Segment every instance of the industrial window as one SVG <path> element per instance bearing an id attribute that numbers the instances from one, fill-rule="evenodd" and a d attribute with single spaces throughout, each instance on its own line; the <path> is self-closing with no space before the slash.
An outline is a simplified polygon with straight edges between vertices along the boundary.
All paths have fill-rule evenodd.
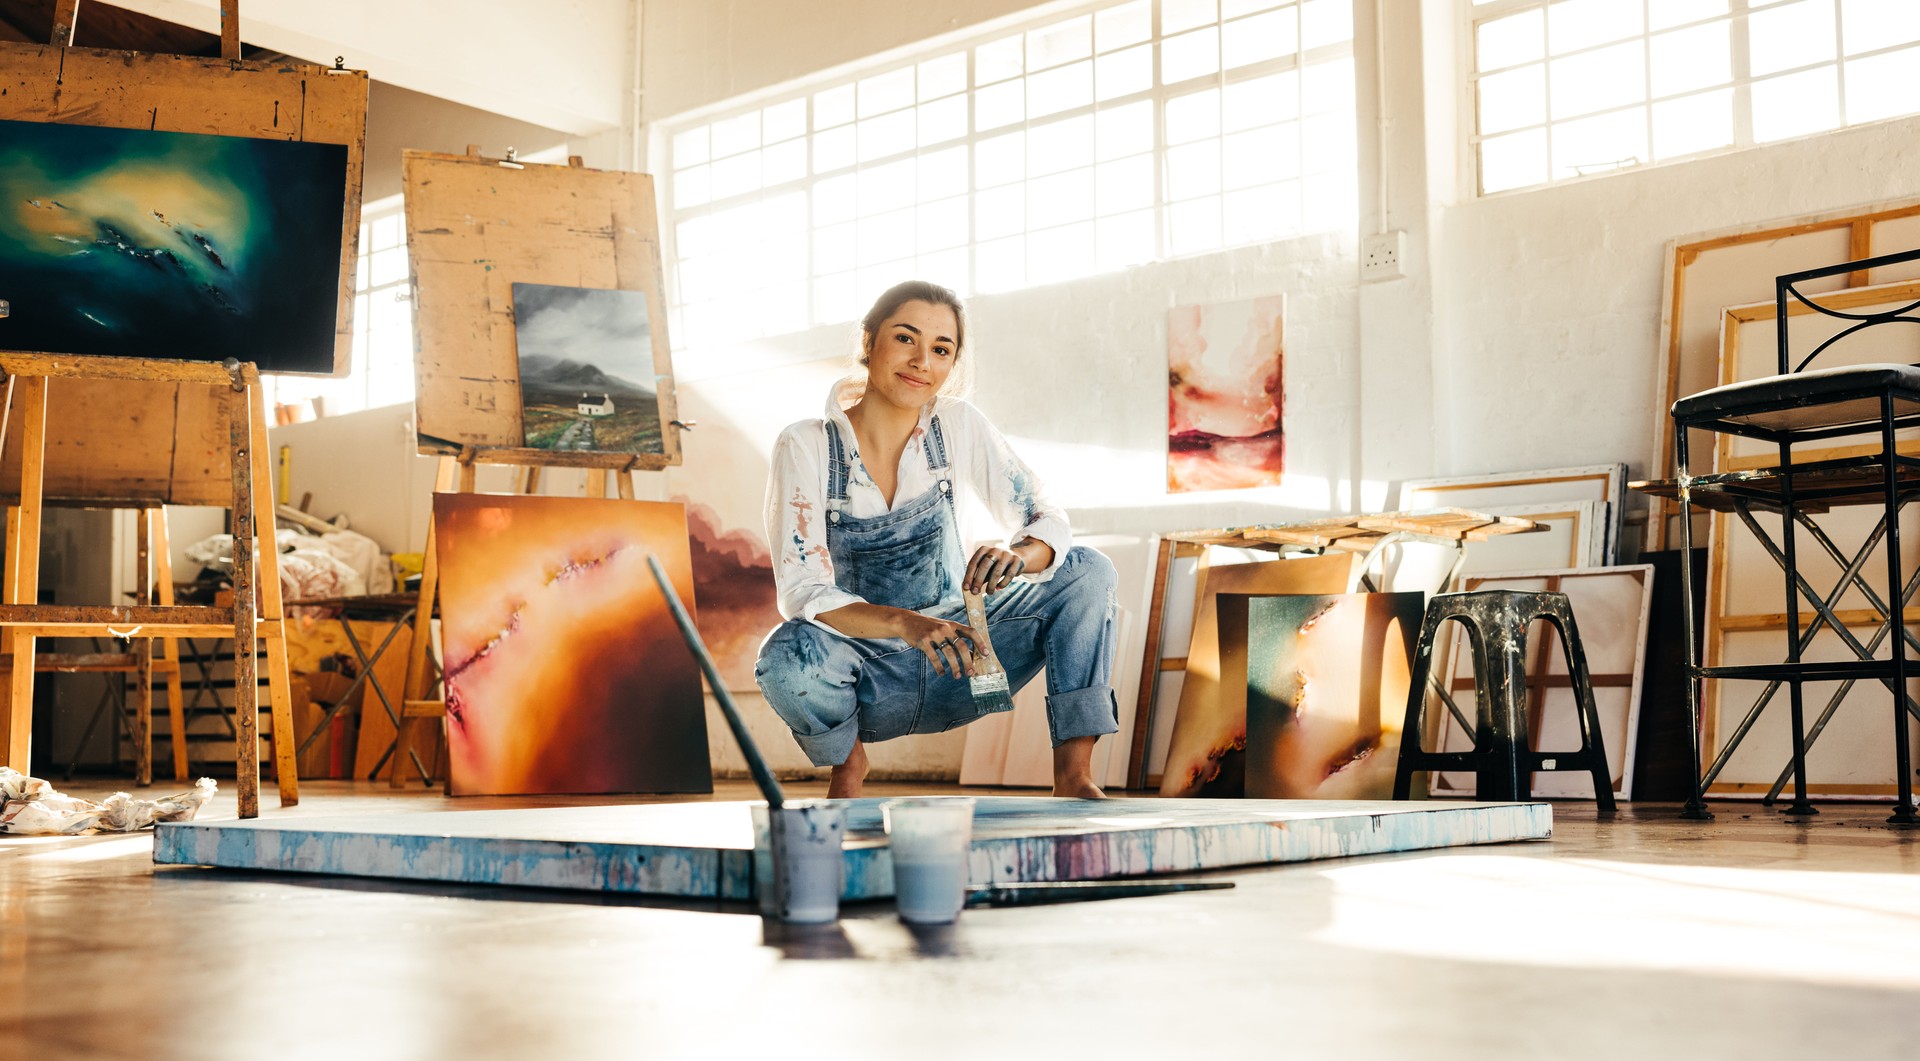
<path id="1" fill-rule="evenodd" d="M 1482 194 L 1555 182 L 1594 173 L 1756 145 L 1920 111 L 1920 80 L 1912 76 L 1920 57 L 1920 3 L 1902 0 L 1459 0 L 1469 22 L 1478 188 Z"/>
<path id="2" fill-rule="evenodd" d="M 1002 291 L 1066 280 L 1146 262 L 1354 226 L 1354 85 L 1351 0 L 1134 0 L 1073 8 L 962 38 L 849 75 L 778 91 L 753 102 L 662 124 L 663 174 L 678 346 L 734 341 L 855 319 L 878 292 L 905 278 L 930 279 L 966 293 Z"/>

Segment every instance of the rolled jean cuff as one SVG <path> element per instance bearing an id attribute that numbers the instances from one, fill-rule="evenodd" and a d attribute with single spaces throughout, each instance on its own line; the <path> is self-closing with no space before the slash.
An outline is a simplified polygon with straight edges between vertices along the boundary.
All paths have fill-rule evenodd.
<path id="1" fill-rule="evenodd" d="M 858 737 L 858 715 L 821 734 L 807 736 L 794 731 L 794 738 L 811 763 L 816 766 L 837 766 L 845 764 Z"/>
<path id="2" fill-rule="evenodd" d="M 1047 695 L 1047 711 L 1052 743 L 1056 747 L 1069 740 L 1081 737 L 1111 734 L 1118 731 L 1116 694 L 1109 685 Z"/>

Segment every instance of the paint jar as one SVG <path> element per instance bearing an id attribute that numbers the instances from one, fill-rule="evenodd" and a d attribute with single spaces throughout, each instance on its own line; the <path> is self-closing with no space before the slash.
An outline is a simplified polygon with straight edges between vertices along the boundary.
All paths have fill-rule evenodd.
<path id="1" fill-rule="evenodd" d="M 760 803 L 751 807 L 755 838 L 754 865 L 756 891 L 762 915 L 786 922 L 815 924 L 835 922 L 844 878 L 842 844 L 845 833 L 845 805 L 831 800 L 790 800 L 777 810 Z"/>
<path id="2" fill-rule="evenodd" d="M 968 858 L 975 801 L 970 797 L 920 797 L 889 800 L 882 805 L 883 820 L 890 842 L 895 891 L 900 917 L 907 922 L 923 924 L 947 924 L 955 920 L 964 904 L 968 879 Z"/>

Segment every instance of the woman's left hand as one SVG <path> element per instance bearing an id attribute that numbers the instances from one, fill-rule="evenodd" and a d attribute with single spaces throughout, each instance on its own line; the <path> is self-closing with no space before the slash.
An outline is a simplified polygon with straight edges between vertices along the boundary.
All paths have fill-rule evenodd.
<path id="1" fill-rule="evenodd" d="M 970 593 L 991 594 L 1007 588 L 1015 578 L 1026 570 L 1026 560 L 1012 550 L 995 546 L 981 546 L 973 555 L 967 566 L 963 589 Z"/>

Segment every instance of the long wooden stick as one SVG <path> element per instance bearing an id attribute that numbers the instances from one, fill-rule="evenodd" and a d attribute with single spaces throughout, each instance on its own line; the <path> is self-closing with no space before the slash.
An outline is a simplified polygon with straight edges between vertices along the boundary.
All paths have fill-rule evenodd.
<path id="1" fill-rule="evenodd" d="M 258 539 L 262 630 L 268 667 L 267 682 L 270 704 L 276 779 L 281 807 L 291 807 L 299 803 L 297 743 L 292 711 L 288 649 L 285 635 L 283 591 L 277 545 L 277 526 L 263 387 L 255 380 L 247 386 L 250 428 L 254 443 L 251 459 L 252 497 Z"/>
<path id="2" fill-rule="evenodd" d="M 166 681 L 174 780 L 183 783 L 188 780 L 189 767 L 180 647 L 178 638 L 160 638 L 160 652 Z M 158 605 L 171 608 L 175 603 L 170 537 L 165 507 L 161 506 L 142 513 L 142 518 L 150 519 L 153 525 L 152 536 L 154 550 Z"/>
<path id="3" fill-rule="evenodd" d="M 133 736 L 136 786 L 149 786 L 153 778 L 152 731 L 152 709 L 153 641 L 149 637 L 134 638 L 133 652 L 136 658 Z M 136 599 L 141 606 L 151 606 L 151 525 L 145 510 L 136 511 Z"/>
<path id="4" fill-rule="evenodd" d="M 229 452 L 233 487 L 232 522 L 234 684 L 233 693 L 236 727 L 236 765 L 239 817 L 246 820 L 259 816 L 258 715 L 256 601 L 254 544 L 255 524 L 251 467 L 253 444 L 251 419 L 245 384 L 237 381 L 225 394 L 230 428 Z"/>
<path id="5" fill-rule="evenodd" d="M 17 517 L 11 519 L 8 564 L 13 576 L 9 604 L 30 604 L 37 602 L 48 380 L 42 376 L 20 377 L 15 395 L 22 417 L 21 486 Z M 10 676 L 6 744 L 8 762 L 23 773 L 29 772 L 33 705 L 35 637 L 31 632 L 15 630 L 11 650 L 13 665 Z"/>

